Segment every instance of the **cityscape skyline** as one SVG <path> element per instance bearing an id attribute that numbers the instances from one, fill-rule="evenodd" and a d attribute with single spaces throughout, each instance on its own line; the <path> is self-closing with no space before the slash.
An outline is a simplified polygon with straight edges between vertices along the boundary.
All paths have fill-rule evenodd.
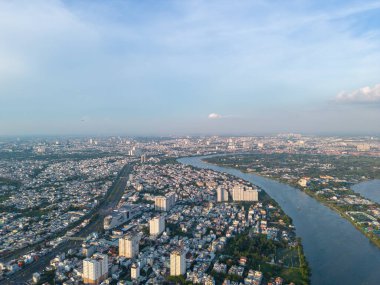
<path id="1" fill-rule="evenodd" d="M 380 137 L 327 137 L 284 134 L 276 136 L 238 137 L 175 137 L 159 138 L 99 137 L 33 138 L 0 140 L 0 284 L 63 284 L 164 284 L 243 285 L 346 284 L 375 284 L 379 277 L 378 268 L 380 261 L 380 179 Z"/>
<path id="2" fill-rule="evenodd" d="M 244 1 L 232 4 L 228 1 L 137 1 L 53 1 L 0 1 L 0 39 L 3 43 L 0 51 L 0 135 L 158 135 L 248 135 L 290 132 L 313 134 L 345 134 L 376 135 L 380 133 L 380 84 L 379 2 L 375 1 L 292 1 L 285 4 L 280 2 Z"/>
<path id="3" fill-rule="evenodd" d="M 380 66 L 380 0 L 239 0 L 138 0 L 0 0 L 0 285 L 26 284 L 45 285 L 171 285 L 175 284 L 230 285 L 296 285 L 377 284 L 380 277 Z"/>

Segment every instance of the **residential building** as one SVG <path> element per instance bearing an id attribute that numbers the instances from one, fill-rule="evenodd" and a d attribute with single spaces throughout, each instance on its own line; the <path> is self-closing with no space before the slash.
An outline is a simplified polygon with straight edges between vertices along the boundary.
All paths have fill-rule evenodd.
<path id="1" fill-rule="evenodd" d="M 227 190 L 223 188 L 219 187 L 219 189 L 218 187 L 216 191 L 217 193 L 217 202 L 227 202 L 229 199 L 229 194 Z"/>
<path id="2" fill-rule="evenodd" d="M 132 280 L 136 280 L 139 279 L 140 275 L 140 268 L 138 263 L 133 263 L 131 267 L 131 278 Z"/>
<path id="3" fill-rule="evenodd" d="M 169 211 L 175 204 L 175 194 L 171 193 L 165 196 L 159 196 L 155 197 L 155 209 L 158 211 Z"/>
<path id="4" fill-rule="evenodd" d="M 246 187 L 239 185 L 234 187 L 232 193 L 233 191 L 232 197 L 233 195 L 233 201 L 258 201 L 258 192 L 257 190 L 252 188 L 253 187 Z"/>
<path id="5" fill-rule="evenodd" d="M 134 258 L 139 252 L 139 247 L 140 235 L 130 233 L 119 239 L 119 256 L 122 256 L 128 258 Z"/>
<path id="6" fill-rule="evenodd" d="M 173 276 L 177 276 L 184 275 L 186 272 L 186 264 L 185 253 L 187 253 L 183 250 L 175 250 L 171 253 L 170 258 L 170 275 Z"/>
<path id="7" fill-rule="evenodd" d="M 84 284 L 95 285 L 97 285 L 107 278 L 108 274 L 108 256 L 105 254 L 94 254 L 92 258 L 87 258 L 83 260 L 83 280 Z"/>
<path id="8" fill-rule="evenodd" d="M 158 216 L 156 217 L 155 217 L 149 221 L 150 233 L 150 235 L 160 235 L 165 229 L 165 218 L 162 216 Z"/>

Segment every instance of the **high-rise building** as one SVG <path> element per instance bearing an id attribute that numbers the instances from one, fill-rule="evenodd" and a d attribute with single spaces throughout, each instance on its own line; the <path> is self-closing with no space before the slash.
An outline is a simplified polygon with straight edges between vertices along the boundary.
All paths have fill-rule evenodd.
<path id="1" fill-rule="evenodd" d="M 243 197 L 244 187 L 240 186 L 235 186 L 232 190 L 232 195 L 233 201 L 242 201 L 243 199 Z"/>
<path id="2" fill-rule="evenodd" d="M 257 190 L 252 188 L 253 187 L 246 187 L 239 185 L 234 187 L 232 193 L 233 201 L 258 201 L 258 192 Z"/>
<path id="3" fill-rule="evenodd" d="M 153 218 L 149 221 L 150 233 L 150 235 L 160 235 L 165 229 L 165 218 L 162 216 L 158 216 Z"/>
<path id="4" fill-rule="evenodd" d="M 219 189 L 218 187 L 216 191 L 217 193 L 217 202 L 227 202 L 229 199 L 229 194 L 227 190 L 223 188 L 219 187 Z"/>
<path id="5" fill-rule="evenodd" d="M 155 197 L 155 209 L 158 211 L 169 211 L 175 204 L 175 194 L 171 193 L 165 196 L 159 196 Z"/>
<path id="6" fill-rule="evenodd" d="M 171 253 L 170 258 L 170 275 L 173 276 L 177 276 L 184 275 L 186 272 L 186 264 L 185 253 L 187 253 L 183 250 L 175 250 Z"/>
<path id="7" fill-rule="evenodd" d="M 119 239 L 119 256 L 125 257 L 128 258 L 134 258 L 139 252 L 139 247 L 140 235 L 136 234 L 128 234 L 123 237 Z"/>
<path id="8" fill-rule="evenodd" d="M 145 163 L 147 160 L 146 154 L 142 154 L 144 155 L 141 155 L 141 163 Z"/>
<path id="9" fill-rule="evenodd" d="M 160 211 L 166 211 L 166 207 L 167 207 L 166 205 L 167 201 L 166 197 L 162 196 L 156 196 L 155 199 L 155 210 Z"/>
<path id="10" fill-rule="evenodd" d="M 254 189 L 252 189 L 244 191 L 244 201 L 258 201 L 258 191 Z"/>
<path id="11" fill-rule="evenodd" d="M 87 258 L 83 260 L 83 280 L 84 284 L 93 285 L 97 285 L 99 284 L 108 277 L 108 256 L 105 254 L 98 254 L 93 254 L 92 258 Z"/>
<path id="12" fill-rule="evenodd" d="M 138 263 L 133 263 L 131 267 L 131 279 L 134 280 L 139 279 L 140 275 L 140 268 Z"/>

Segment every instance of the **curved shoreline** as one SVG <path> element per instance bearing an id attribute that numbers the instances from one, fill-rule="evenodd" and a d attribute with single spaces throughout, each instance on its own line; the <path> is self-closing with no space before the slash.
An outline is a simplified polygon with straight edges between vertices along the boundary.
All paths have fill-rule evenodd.
<path id="1" fill-rule="evenodd" d="M 297 189 L 311 197 L 323 205 L 338 213 L 340 216 L 350 222 L 354 228 L 364 235 L 372 244 L 380 248 L 380 237 L 374 235 L 369 232 L 367 232 L 361 227 L 348 215 L 343 211 L 327 202 L 311 191 L 309 189 L 300 187 L 298 184 L 289 183 L 285 180 L 277 177 L 271 176 L 264 176 L 259 173 L 229 166 L 230 165 L 221 165 L 217 164 L 207 161 L 207 157 L 201 160 L 206 163 L 233 170 L 237 170 L 243 173 L 247 174 L 251 174 L 259 176 L 263 178 L 271 179 L 283 184 L 293 187 Z M 355 191 L 353 188 L 357 187 L 359 184 L 366 183 L 377 180 L 380 181 L 380 179 L 366 179 L 354 185 L 349 188 L 359 195 L 367 199 L 368 199 L 375 203 L 380 204 L 380 203 L 374 200 L 370 199 L 372 198 L 358 191 Z M 212 155 L 212 157 L 224 156 L 228 156 L 228 154 L 224 154 L 220 155 Z M 379 199 L 380 202 L 380 196 Z"/>
<path id="2" fill-rule="evenodd" d="M 317 201 L 306 193 L 286 184 L 280 183 L 275 180 L 249 173 L 245 173 L 234 168 L 228 168 L 219 166 L 201 161 L 202 158 L 206 158 L 211 156 L 203 156 L 195 158 L 180 159 L 180 163 L 189 164 L 195 167 L 206 168 L 221 172 L 225 172 L 253 183 L 263 189 L 278 203 L 287 215 L 291 217 L 296 228 L 297 236 L 301 236 L 305 253 L 313 273 L 311 277 L 312 284 L 371 284 L 380 278 L 380 273 L 377 269 L 380 265 L 380 252 L 376 246 L 372 245 L 366 237 L 355 229 L 350 222 L 340 216 L 338 212 Z"/>

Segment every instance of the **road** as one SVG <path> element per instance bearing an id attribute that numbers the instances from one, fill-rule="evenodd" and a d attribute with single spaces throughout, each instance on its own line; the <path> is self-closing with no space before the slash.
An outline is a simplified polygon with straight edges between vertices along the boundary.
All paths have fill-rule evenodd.
<path id="1" fill-rule="evenodd" d="M 94 232 L 98 232 L 103 230 L 103 223 L 104 217 L 111 213 L 114 208 L 116 207 L 124 193 L 128 179 L 128 176 L 132 171 L 134 163 L 125 165 L 108 191 L 104 199 L 92 214 L 92 218 L 88 225 L 79 231 L 74 237 L 85 237 Z M 60 253 L 66 252 L 70 249 L 77 248 L 81 245 L 81 242 L 75 241 L 64 241 L 50 252 L 42 257 L 36 262 L 30 264 L 23 269 L 13 274 L 4 280 L 0 281 L 0 285 L 11 284 L 13 285 L 18 284 L 23 284 L 32 278 L 33 273 L 43 271 L 45 267 L 49 265 L 51 259 L 52 259 Z"/>

